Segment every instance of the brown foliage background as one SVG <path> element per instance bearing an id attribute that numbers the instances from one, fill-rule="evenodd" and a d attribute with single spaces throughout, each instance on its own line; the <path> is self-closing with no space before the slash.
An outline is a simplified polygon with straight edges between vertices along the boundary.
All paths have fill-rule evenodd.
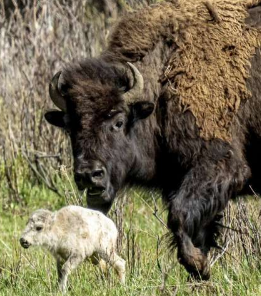
<path id="1" fill-rule="evenodd" d="M 56 170 L 63 164 L 70 166 L 70 147 L 67 137 L 59 130 L 52 127 L 45 122 L 43 115 L 46 109 L 54 108 L 49 98 L 48 91 L 48 84 L 53 75 L 65 65 L 87 57 L 97 56 L 104 47 L 113 21 L 128 10 L 149 4 L 157 0 L 86 0 L 82 1 L 60 0 L 49 1 L 45 0 L 40 1 L 32 0 L 0 0 L 0 128 L 0 152 L 6 166 L 2 175 L 6 180 L 13 200 L 19 201 L 19 195 L 17 181 L 17 174 L 26 174 L 23 165 L 17 165 L 17 158 L 20 157 L 22 162 L 26 162 L 30 169 L 27 176 L 42 182 L 54 191 L 58 193 L 53 175 L 50 170 Z"/>

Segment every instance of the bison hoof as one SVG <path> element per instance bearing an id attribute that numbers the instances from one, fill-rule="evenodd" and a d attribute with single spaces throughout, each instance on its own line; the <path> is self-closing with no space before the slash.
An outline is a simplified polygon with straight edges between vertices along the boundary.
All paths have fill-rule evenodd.
<path id="1" fill-rule="evenodd" d="M 205 269 L 207 270 L 204 269 L 200 271 L 201 270 L 196 270 L 194 269 L 190 271 L 189 270 L 190 275 L 190 279 L 197 281 L 205 281 L 209 280 L 210 276 L 209 268 Z"/>
<path id="2" fill-rule="evenodd" d="M 178 251 L 178 259 L 179 261 L 185 268 L 190 274 L 193 279 L 200 280 L 208 280 L 210 277 L 210 266 L 206 255 L 202 253 L 202 251 L 198 248 L 194 247 L 194 246 L 190 240 L 187 240 L 185 244 L 182 244 L 182 246 Z"/>
<path id="3" fill-rule="evenodd" d="M 208 280 L 210 277 L 210 270 L 208 261 L 206 256 L 202 254 L 198 254 L 195 256 L 190 256 L 185 258 L 179 257 L 178 259 L 179 261 L 185 268 L 189 273 L 192 279 L 197 280 Z"/>

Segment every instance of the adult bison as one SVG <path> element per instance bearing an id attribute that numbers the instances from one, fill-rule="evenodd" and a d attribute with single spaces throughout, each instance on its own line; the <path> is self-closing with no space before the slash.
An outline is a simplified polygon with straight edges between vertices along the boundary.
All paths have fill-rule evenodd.
<path id="1" fill-rule="evenodd" d="M 160 189 L 169 209 L 168 224 L 178 248 L 178 259 L 192 275 L 206 279 L 210 276 L 207 255 L 211 247 L 215 245 L 215 238 L 218 231 L 217 224 L 229 199 L 243 191 L 251 181 L 257 191 L 260 164 L 261 134 L 261 58 L 258 46 L 259 31 L 255 29 L 261 24 L 261 8 L 257 0 L 239 1 L 216 0 L 215 5 L 208 2 L 180 0 L 162 3 L 128 15 L 119 21 L 113 31 L 107 48 L 99 57 L 85 60 L 76 65 L 70 66 L 55 75 L 50 84 L 50 98 L 61 111 L 49 111 L 45 115 L 48 122 L 69 132 L 73 149 L 75 180 L 80 190 L 88 187 L 87 196 L 88 206 L 108 213 L 118 190 L 128 184 Z M 251 15 L 246 19 L 247 8 Z"/>

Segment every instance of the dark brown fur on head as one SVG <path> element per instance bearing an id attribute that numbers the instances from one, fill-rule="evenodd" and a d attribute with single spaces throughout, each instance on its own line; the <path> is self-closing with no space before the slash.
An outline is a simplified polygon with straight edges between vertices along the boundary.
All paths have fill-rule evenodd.
<path id="1" fill-rule="evenodd" d="M 61 91 L 65 93 L 69 112 L 71 108 L 78 114 L 85 114 L 87 118 L 91 118 L 95 115 L 95 119 L 107 113 L 117 104 L 121 101 L 120 95 L 129 87 L 128 82 L 129 84 L 128 78 L 123 68 L 120 69 L 99 59 L 89 59 L 82 62 L 75 66 L 68 67 L 63 73 L 64 85 L 63 83 Z"/>
<path id="2" fill-rule="evenodd" d="M 145 171 L 141 165 L 142 161 L 140 157 L 147 148 L 149 141 L 144 141 L 145 148 L 139 143 L 144 140 L 143 129 L 138 128 L 140 119 L 143 119 L 150 115 L 153 110 L 153 104 L 146 102 L 139 102 L 131 104 L 127 104 L 123 99 L 123 95 L 131 88 L 133 78 L 127 66 L 123 67 L 115 64 L 110 64 L 100 59 L 89 59 L 75 66 L 71 66 L 64 70 L 61 79 L 60 91 L 63 95 L 67 108 L 66 114 L 62 111 L 63 116 L 61 125 L 70 133 L 73 153 L 74 157 L 74 165 L 77 183 L 79 188 L 92 187 L 99 187 L 101 191 L 104 190 L 103 194 L 95 198 L 93 205 L 90 196 L 88 199 L 89 205 L 91 204 L 93 208 L 97 208 L 101 209 L 102 204 L 107 203 L 103 211 L 108 211 L 117 191 L 125 184 L 126 177 L 139 171 L 139 177 L 148 179 L 149 170 Z M 147 156 L 143 156 L 144 160 L 148 162 L 153 160 L 154 155 L 153 148 L 151 148 L 152 153 Z M 103 178 L 99 177 L 95 178 L 92 175 L 103 174 Z M 81 177 L 81 172 L 85 173 L 85 176 Z M 154 137 L 152 133 L 150 137 Z"/>

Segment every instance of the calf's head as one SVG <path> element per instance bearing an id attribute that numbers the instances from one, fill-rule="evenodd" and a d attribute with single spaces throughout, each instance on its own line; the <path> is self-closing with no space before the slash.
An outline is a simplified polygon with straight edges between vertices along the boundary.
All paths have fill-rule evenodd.
<path id="1" fill-rule="evenodd" d="M 110 208 L 117 191 L 122 187 L 128 174 L 137 167 L 137 160 L 142 154 L 142 146 L 145 141 L 146 133 L 139 124 L 153 112 L 154 104 L 148 101 L 143 100 L 143 80 L 142 76 L 136 67 L 129 63 L 124 69 L 101 60 L 91 59 L 81 64 L 58 73 L 53 78 L 49 87 L 50 96 L 55 104 L 61 111 L 50 111 L 46 113 L 45 117 L 49 123 L 65 129 L 70 135 L 74 160 L 74 174 L 75 180 L 80 190 L 87 189 L 88 206 L 106 213 Z M 151 157 L 146 152 L 144 159 Z"/>
<path id="2" fill-rule="evenodd" d="M 29 248 L 31 245 L 33 246 L 37 246 L 43 245 L 45 236 L 49 229 L 51 224 L 52 218 L 53 213 L 47 210 L 39 209 L 32 214 L 27 223 L 26 227 L 21 236 L 20 241 L 21 246 L 25 248 Z"/>

